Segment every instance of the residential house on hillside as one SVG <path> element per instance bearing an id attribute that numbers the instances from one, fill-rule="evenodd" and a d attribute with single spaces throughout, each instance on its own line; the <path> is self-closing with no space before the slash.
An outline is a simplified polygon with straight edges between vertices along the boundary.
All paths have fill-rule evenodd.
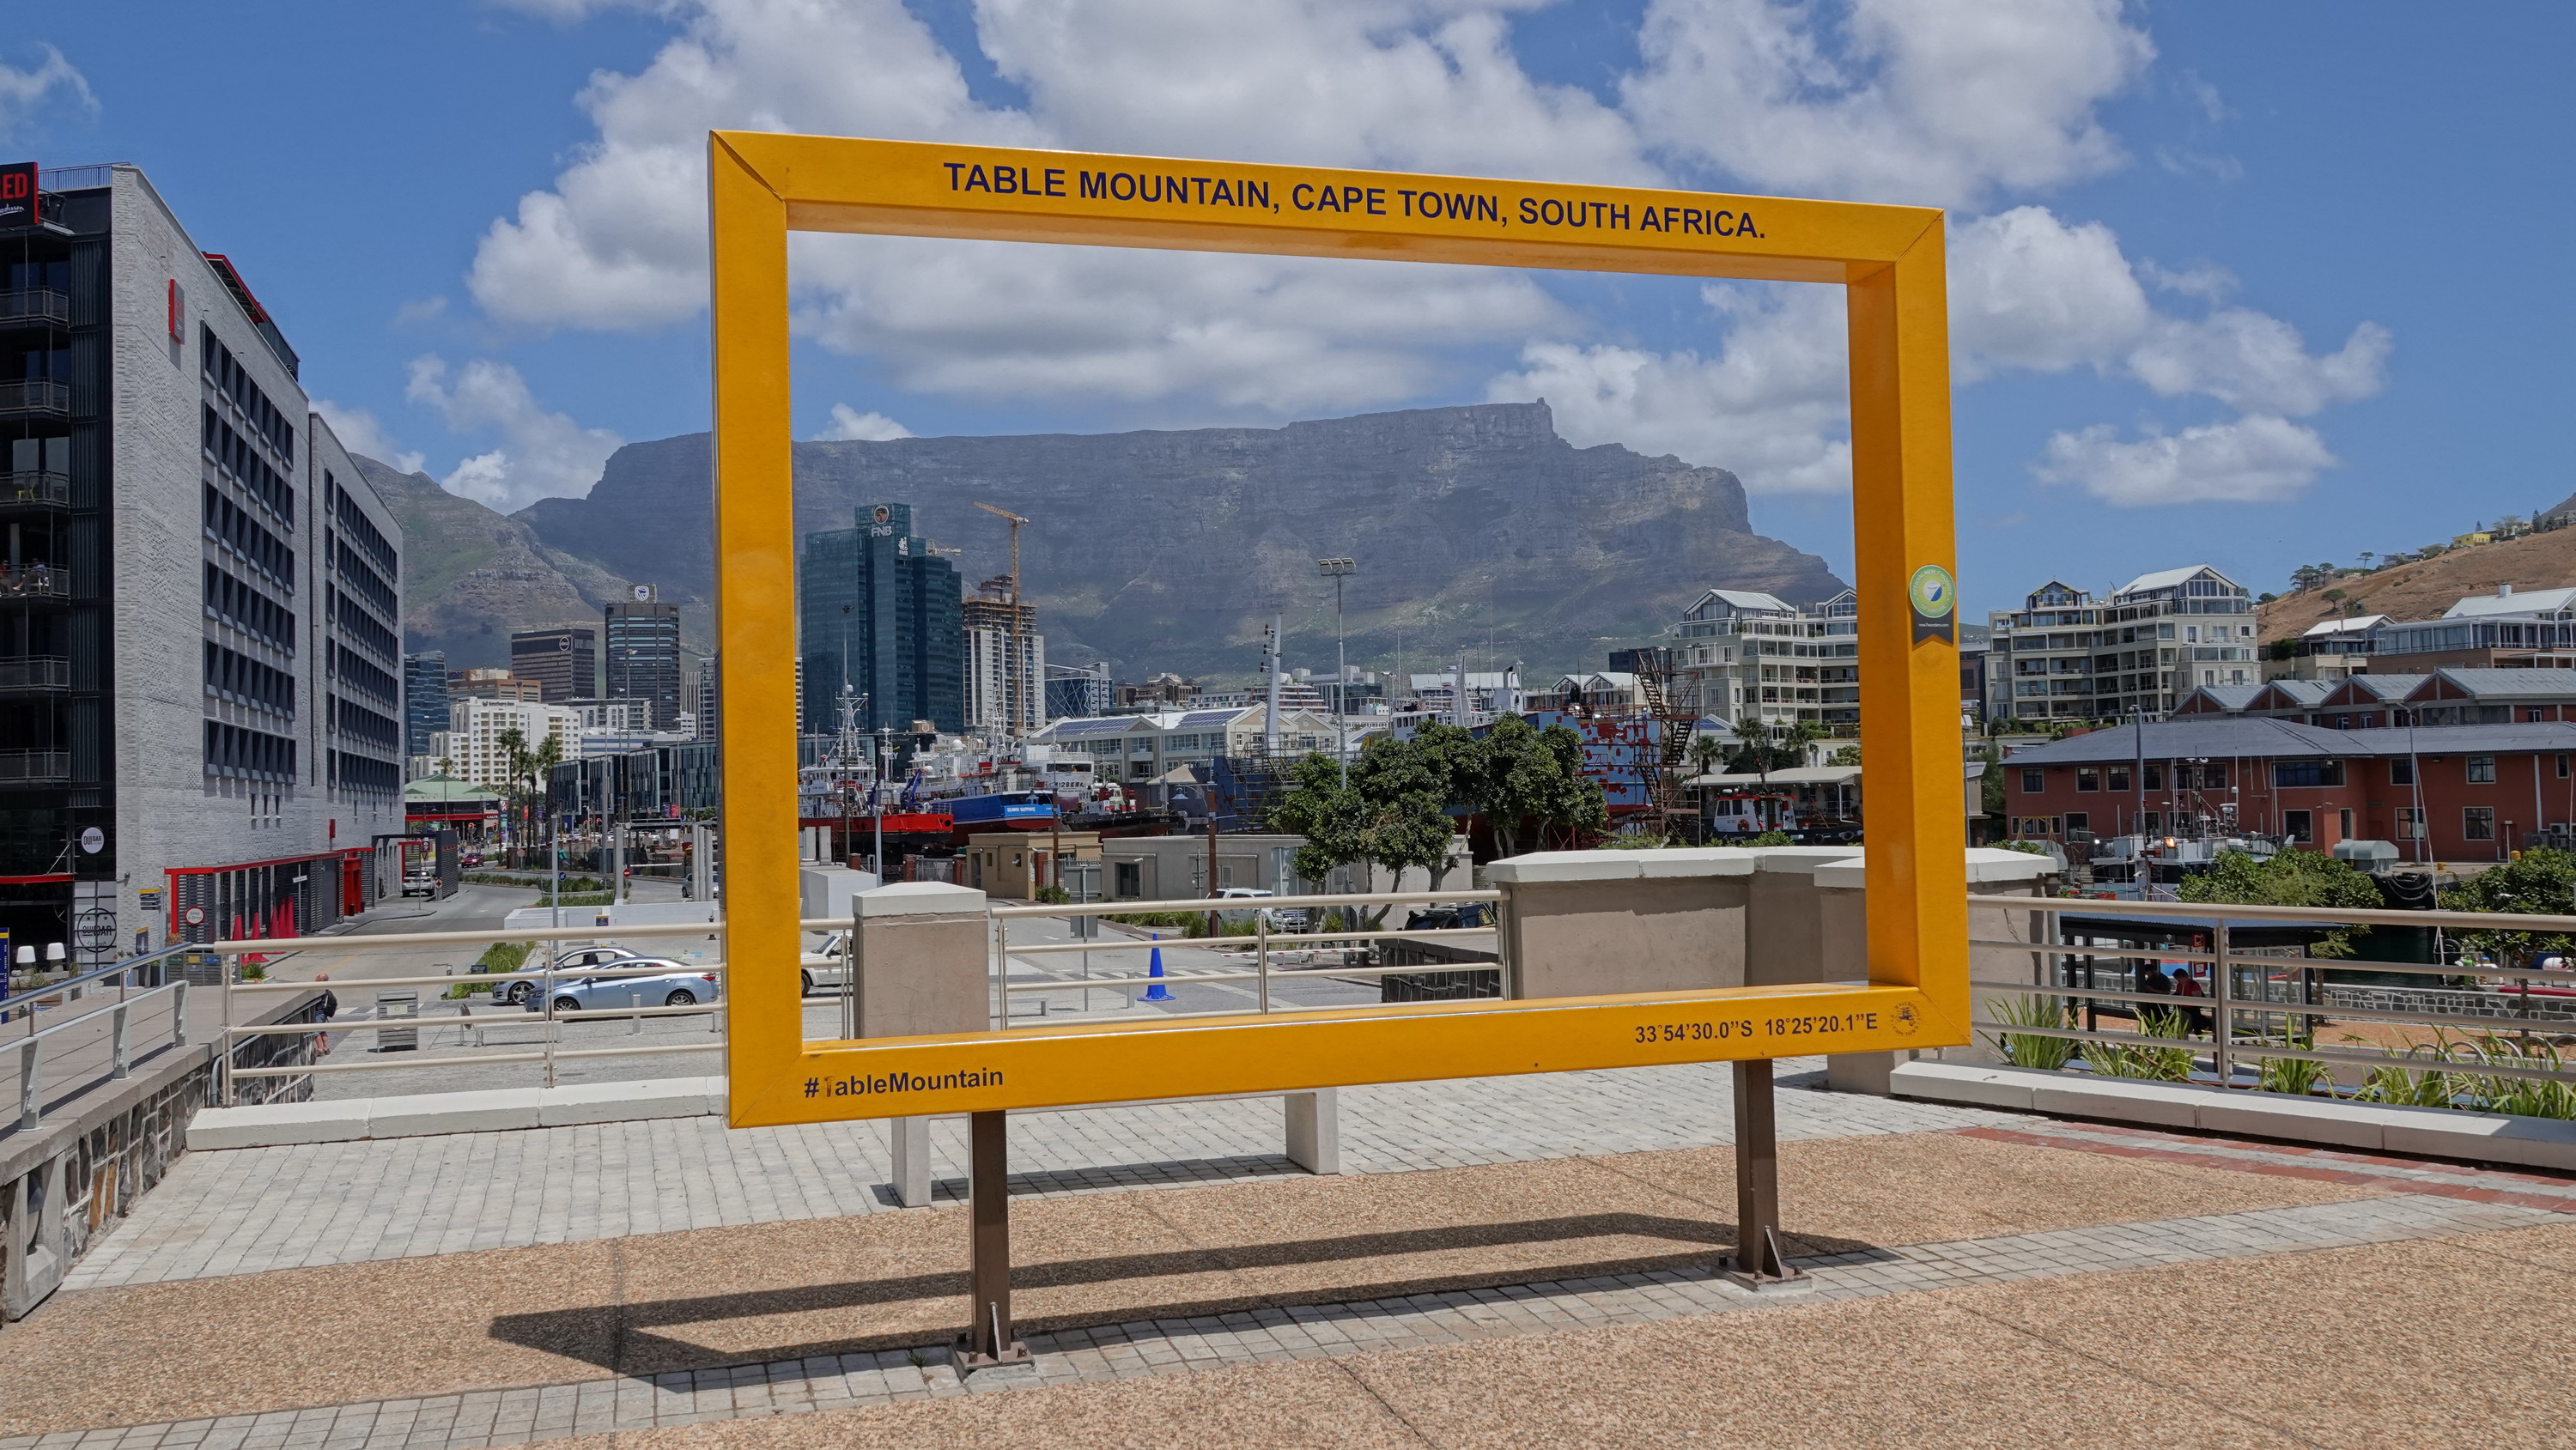
<path id="1" fill-rule="evenodd" d="M 2023 608 L 1990 614 L 1989 720 L 2100 720 L 2169 713 L 2196 686 L 2259 684 L 2253 603 L 2246 589 L 2210 566 L 2192 566 L 2140 575 L 2103 600 L 2056 579 L 2027 595 Z"/>
<path id="2" fill-rule="evenodd" d="M 2480 668 L 2576 668 L 2576 587 L 2519 592 L 2505 583 L 2492 594 L 2468 596 L 2454 603 L 2439 620 L 2387 623 L 2378 631 L 2372 654 L 2375 668 L 2418 673 L 2449 666 Z"/>

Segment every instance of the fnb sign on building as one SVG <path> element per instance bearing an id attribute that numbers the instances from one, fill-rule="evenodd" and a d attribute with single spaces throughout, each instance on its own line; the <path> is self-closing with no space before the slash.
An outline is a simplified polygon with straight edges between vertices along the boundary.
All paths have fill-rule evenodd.
<path id="1" fill-rule="evenodd" d="M 2545 829 L 2576 821 L 2576 722 L 2551 721 L 2342 731 L 2275 719 L 2231 717 L 2116 726 L 2019 752 L 2003 762 L 2012 835 L 2020 838 L 2065 840 L 2079 831 L 2098 837 L 2218 830 L 2281 835 L 2323 851 L 2342 840 L 2392 840 L 2425 859 L 2497 859 Z"/>

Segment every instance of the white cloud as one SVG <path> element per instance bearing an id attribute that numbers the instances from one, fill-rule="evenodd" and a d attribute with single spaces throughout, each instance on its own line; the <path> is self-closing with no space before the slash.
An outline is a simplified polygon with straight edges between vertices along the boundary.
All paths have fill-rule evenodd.
<path id="1" fill-rule="evenodd" d="M 2277 417 L 2261 415 L 2123 442 L 2107 424 L 2052 436 L 2036 471 L 2047 481 L 2078 485 L 2095 497 L 2121 507 L 2201 502 L 2266 503 L 2285 501 L 2303 492 L 2320 472 L 2339 463 L 2312 429 Z"/>
<path id="2" fill-rule="evenodd" d="M 1830 6 L 1819 0 L 1653 0 L 1640 33 L 1644 69 L 1623 84 L 1627 110 L 1649 142 L 1674 156 L 1717 168 L 1757 188 L 1895 202 L 1970 207 L 1998 192 L 2029 192 L 2101 174 L 2125 159 L 2095 109 L 2134 80 L 2155 56 L 2149 37 L 2125 23 L 2120 0 L 1857 0 Z"/>
<path id="3" fill-rule="evenodd" d="M 2297 331 L 2281 319 L 2234 307 L 2195 322 L 2162 317 L 2126 359 L 2130 374 L 2164 396 L 2201 393 L 2246 411 L 2305 416 L 2333 404 L 2374 396 L 2385 384 L 2384 363 L 2394 343 L 2389 330 L 2373 322 L 2360 323 L 2337 353 L 2310 355 Z"/>
<path id="4" fill-rule="evenodd" d="M 508 513 L 544 496 L 582 496 L 598 479 L 605 461 L 624 441 L 609 430 L 583 427 L 568 416 L 541 408 L 515 367 L 487 360 L 475 359 L 451 377 L 445 360 L 428 354 L 411 362 L 406 395 L 412 402 L 438 409 L 451 433 L 499 432 L 501 446 L 467 459 L 440 482 L 446 489 Z"/>
<path id="5" fill-rule="evenodd" d="M 831 409 L 831 424 L 816 436 L 822 441 L 884 441 L 914 436 L 911 431 L 891 418 L 874 411 L 862 413 L 843 403 L 835 403 Z"/>
<path id="6" fill-rule="evenodd" d="M 321 414 L 343 446 L 350 451 L 386 464 L 403 473 L 415 472 L 423 467 L 426 458 L 420 451 L 403 449 L 373 413 L 367 409 L 345 407 L 328 400 L 314 399 L 313 410 Z"/>
<path id="7" fill-rule="evenodd" d="M 34 47 L 43 60 L 31 69 L 19 69 L 0 61 L 0 142 L 14 138 L 19 126 L 59 91 L 85 111 L 97 111 L 97 102 L 81 72 L 53 44 L 39 44 Z"/>
<path id="8" fill-rule="evenodd" d="M 980 42 L 1001 73 L 1027 91 L 1033 119 L 1069 144 L 1089 149 L 1172 153 L 1248 160 L 1632 183 L 1656 181 L 1626 120 L 1579 89 L 1533 83 L 1509 52 L 1503 10 L 1536 8 L 1546 0 L 1485 2 L 1422 0 L 1108 0 L 1072 7 L 1055 0 L 979 0 Z"/>
<path id="9" fill-rule="evenodd" d="M 2151 308 L 2112 231 L 2100 223 L 2066 226 L 2044 207 L 2023 207 L 1953 225 L 1947 242 L 1952 335 L 1963 377 L 1972 379 L 1995 365 L 2054 372 L 2080 365 L 2098 365 L 2114 357 L 2147 328 Z"/>
<path id="10" fill-rule="evenodd" d="M 1728 468 L 1754 493 L 1831 492 L 1849 488 L 1847 333 L 1842 294 L 1831 288 L 1786 286 L 1757 289 L 1713 285 L 1702 290 L 1709 307 L 1734 321 L 1717 356 L 1651 353 L 1623 347 L 1536 343 L 1523 350 L 1521 371 L 1494 379 L 1486 390 L 1490 401 L 1548 399 L 1560 433 L 1579 447 L 1617 441 L 1647 454 L 1671 453 L 1690 463 Z"/>

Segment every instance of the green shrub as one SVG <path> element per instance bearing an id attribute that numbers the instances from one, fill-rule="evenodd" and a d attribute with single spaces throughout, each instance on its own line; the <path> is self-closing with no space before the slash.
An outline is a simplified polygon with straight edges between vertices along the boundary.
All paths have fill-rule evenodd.
<path id="1" fill-rule="evenodd" d="M 1044 904 L 1070 904 L 1074 900 L 1069 890 L 1060 886 L 1050 885 L 1039 887 L 1035 899 Z"/>
<path id="2" fill-rule="evenodd" d="M 2094 1072 L 2104 1076 L 2168 1082 L 2188 1082 L 2195 1056 L 2190 1048 L 2170 1048 L 2139 1044 L 2085 1042 L 2079 1047 L 2083 1059 Z M 2183 1012 L 2141 1008 L 2137 1013 L 2141 1036 L 2153 1039 L 2185 1039 L 2189 1034 L 2189 1020 Z"/>
<path id="3" fill-rule="evenodd" d="M 2074 1055 L 2078 1042 L 2074 1039 L 2027 1033 L 1984 1034 L 2015 1066 L 2048 1070 L 2061 1070 Z M 2064 1029 L 2073 1026 L 2062 997 L 2017 994 L 2010 997 L 1986 999 L 1989 1020 L 2014 1026 Z"/>
<path id="4" fill-rule="evenodd" d="M 534 944 L 527 942 L 495 942 L 486 948 L 469 970 L 474 973 L 511 973 L 521 969 Z M 446 999 L 461 999 L 492 992 L 497 984 L 487 977 L 480 981 L 467 978 L 450 987 L 445 994 Z"/>

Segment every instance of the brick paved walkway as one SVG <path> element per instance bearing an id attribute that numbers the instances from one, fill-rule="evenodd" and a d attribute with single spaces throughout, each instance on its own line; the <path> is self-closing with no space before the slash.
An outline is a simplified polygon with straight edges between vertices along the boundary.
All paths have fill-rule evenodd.
<path id="1" fill-rule="evenodd" d="M 1445 1293 L 1398 1300 L 1257 1310 L 1208 1318 L 1097 1327 L 1032 1338 L 1036 1375 L 961 1385 L 936 1348 L 743 1365 L 651 1377 L 617 1377 L 453 1395 L 344 1404 L 202 1420 L 0 1439 L 0 1450 L 450 1450 L 971 1393 L 1201 1371 L 1235 1365 L 1337 1357 L 1552 1331 L 1754 1311 L 1788 1305 L 2415 1240 L 2575 1222 L 2576 1215 L 2424 1194 L 1858 1252 L 1803 1261 L 1814 1287 L 1801 1296 L 1752 1295 L 1712 1272 L 1674 1271 Z"/>
<path id="2" fill-rule="evenodd" d="M 192 1153 L 67 1278 L 69 1291 L 218 1275 L 892 1210 L 890 1155 L 882 1126 L 859 1122 L 731 1132 L 713 1117 Z M 1342 1090 L 1344 1169 L 1370 1174 L 1731 1143 L 1730 1070 L 1721 1064 L 1389 1085 Z M 1303 1172 L 1284 1157 L 1281 1105 L 1267 1099 L 1014 1116 L 1014 1194 L 1041 1195 L 1179 1186 Z M 2023 1115 L 1825 1092 L 1817 1059 L 1784 1060 L 1777 1121 L 1783 1139 L 1811 1139 L 2025 1124 Z M 963 1196 L 964 1123 L 940 1121 L 932 1131 L 942 1196 Z"/>

